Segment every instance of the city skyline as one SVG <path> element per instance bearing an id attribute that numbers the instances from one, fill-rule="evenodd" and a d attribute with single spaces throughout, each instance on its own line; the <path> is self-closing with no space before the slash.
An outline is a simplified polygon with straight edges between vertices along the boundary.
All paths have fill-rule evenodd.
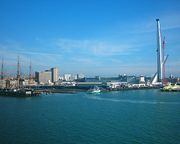
<path id="1" fill-rule="evenodd" d="M 0 11 L 1 22 L 0 25 L 0 55 L 4 60 L 4 68 L 10 73 L 16 72 L 17 60 L 18 55 L 20 59 L 22 71 L 28 74 L 30 60 L 32 60 L 33 71 L 41 71 L 50 67 L 58 67 L 60 71 L 60 75 L 67 73 L 83 73 L 87 76 L 93 76 L 97 75 L 104 76 L 116 76 L 119 74 L 153 75 L 156 71 L 156 51 L 157 47 L 156 34 L 156 18 L 159 18 L 161 22 L 161 29 L 162 35 L 166 37 L 166 54 L 170 54 L 166 66 L 167 76 L 171 74 L 179 76 L 180 72 L 180 64 L 179 51 L 180 43 L 179 39 L 180 35 L 180 2 L 176 0 L 172 2 L 171 0 L 161 1 L 148 1 L 150 2 L 130 0 L 129 2 L 115 0 L 109 1 L 108 0 L 96 2 L 95 0 L 87 1 L 80 0 L 76 1 L 39 1 L 22 1 L 20 0 L 10 1 L 1 0 Z"/>

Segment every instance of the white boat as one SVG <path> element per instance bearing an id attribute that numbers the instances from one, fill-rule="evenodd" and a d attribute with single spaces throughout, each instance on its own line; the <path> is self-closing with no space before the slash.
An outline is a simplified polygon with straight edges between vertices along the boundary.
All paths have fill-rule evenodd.
<path id="1" fill-rule="evenodd" d="M 94 94 L 102 92 L 101 91 L 99 87 L 96 86 L 92 89 L 88 90 L 88 92 Z"/>
<path id="2" fill-rule="evenodd" d="M 165 86 L 160 90 L 164 91 L 180 91 L 180 83 L 173 84 L 169 83 L 169 85 Z"/>

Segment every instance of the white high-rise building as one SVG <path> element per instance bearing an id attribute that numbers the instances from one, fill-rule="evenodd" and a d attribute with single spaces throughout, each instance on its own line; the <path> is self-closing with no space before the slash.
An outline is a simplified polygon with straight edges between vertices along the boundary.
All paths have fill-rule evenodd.
<path id="1" fill-rule="evenodd" d="M 145 77 L 141 75 L 139 79 L 139 83 L 145 83 Z"/>
<path id="2" fill-rule="evenodd" d="M 62 78 L 66 81 L 71 81 L 71 74 L 64 74 L 64 78 Z"/>

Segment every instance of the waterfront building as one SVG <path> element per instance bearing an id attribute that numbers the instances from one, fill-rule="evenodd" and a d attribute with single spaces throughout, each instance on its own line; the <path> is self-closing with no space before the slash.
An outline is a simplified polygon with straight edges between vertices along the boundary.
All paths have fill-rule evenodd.
<path id="1" fill-rule="evenodd" d="M 139 78 L 135 76 L 126 76 L 127 78 L 127 82 L 132 84 L 139 83 Z"/>
<path id="2" fill-rule="evenodd" d="M 73 81 L 77 80 L 77 75 L 71 75 L 71 80 Z"/>
<path id="3" fill-rule="evenodd" d="M 23 85 L 26 86 L 30 84 L 30 80 L 26 79 L 23 81 Z"/>
<path id="4" fill-rule="evenodd" d="M 64 80 L 64 76 L 59 76 L 59 80 L 57 81 L 61 81 Z"/>
<path id="5" fill-rule="evenodd" d="M 35 72 L 35 81 L 39 83 L 39 72 Z"/>
<path id="6" fill-rule="evenodd" d="M 7 79 L 6 82 L 6 88 L 15 88 L 19 87 L 19 81 L 16 79 Z"/>
<path id="7" fill-rule="evenodd" d="M 0 88 L 5 88 L 6 86 L 6 82 L 3 78 L 1 81 L 0 79 Z"/>
<path id="8" fill-rule="evenodd" d="M 131 87 L 134 88 L 139 88 L 146 87 L 146 84 L 144 83 L 141 83 L 137 84 L 132 84 Z"/>
<path id="9" fill-rule="evenodd" d="M 125 75 L 126 76 L 122 75 L 118 75 L 118 80 L 123 82 L 127 82 L 127 76 Z"/>
<path id="10" fill-rule="evenodd" d="M 55 82 L 59 80 L 59 73 L 58 68 L 54 67 L 55 68 L 51 68 L 51 69 L 39 72 L 35 72 L 35 78 L 36 82 L 38 82 L 40 84 L 50 84 L 50 85 Z"/>
<path id="11" fill-rule="evenodd" d="M 173 83 L 174 83 L 178 82 L 178 78 L 177 78 L 171 74 L 170 75 L 168 79 L 168 82 Z"/>
<path id="12" fill-rule="evenodd" d="M 95 80 L 96 79 L 99 81 L 101 81 L 101 77 L 99 76 L 95 76 Z"/>
<path id="13" fill-rule="evenodd" d="M 52 74 L 50 70 L 45 70 L 47 71 L 41 72 L 39 74 L 39 82 L 42 83 L 46 84 L 50 82 L 48 81 L 51 81 L 52 77 Z"/>
<path id="14" fill-rule="evenodd" d="M 85 78 L 85 82 L 100 82 L 99 79 L 98 79 L 95 77 L 91 78 Z"/>
<path id="15" fill-rule="evenodd" d="M 59 72 L 57 67 L 53 67 L 55 68 L 51 68 L 52 78 L 51 80 L 53 83 L 59 80 Z"/>
<path id="16" fill-rule="evenodd" d="M 64 74 L 63 79 L 65 81 L 71 81 L 71 74 Z"/>
<path id="17" fill-rule="evenodd" d="M 59 85 L 64 86 L 76 86 L 78 84 L 76 82 L 70 81 L 65 81 L 67 82 L 63 82 L 59 83 Z"/>
<path id="18" fill-rule="evenodd" d="M 145 83 L 145 77 L 141 75 L 139 79 L 139 83 L 141 84 Z"/>
<path id="19" fill-rule="evenodd" d="M 51 82 L 52 77 L 51 79 L 52 75 L 50 70 L 45 70 L 47 71 L 37 72 L 35 73 L 36 79 L 38 83 L 43 84 L 48 84 L 49 82 L 50 80 Z"/>
<path id="20" fill-rule="evenodd" d="M 180 83 L 180 78 L 177 78 L 177 82 Z"/>
<path id="21" fill-rule="evenodd" d="M 81 73 L 79 74 L 77 74 L 77 79 L 84 79 L 85 77 L 85 75 Z"/>
<path id="22" fill-rule="evenodd" d="M 36 86 L 37 84 L 38 83 L 33 80 L 35 79 L 28 80 L 30 79 L 24 79 L 23 84 L 22 82 L 23 86 Z"/>
<path id="23" fill-rule="evenodd" d="M 126 82 L 107 82 L 103 84 L 107 85 L 105 86 L 112 89 L 115 89 L 127 87 L 128 83 Z"/>
<path id="24" fill-rule="evenodd" d="M 63 76 L 63 80 L 66 81 L 75 81 L 79 78 L 78 77 L 77 75 L 69 74 L 64 74 Z"/>

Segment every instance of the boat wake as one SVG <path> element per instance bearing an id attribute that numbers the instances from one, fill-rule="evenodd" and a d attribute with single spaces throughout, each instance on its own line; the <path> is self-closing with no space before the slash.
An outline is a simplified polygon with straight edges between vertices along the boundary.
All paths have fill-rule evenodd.
<path id="1" fill-rule="evenodd" d="M 180 105 L 180 102 L 169 102 L 157 101 L 153 101 L 141 100 L 137 100 L 123 99 L 108 98 L 104 98 L 96 96 L 85 96 L 89 99 L 103 101 L 117 102 L 121 103 L 125 103 L 140 104 L 153 104 L 151 105 L 155 104 L 153 105 L 157 104 L 172 105 Z"/>

